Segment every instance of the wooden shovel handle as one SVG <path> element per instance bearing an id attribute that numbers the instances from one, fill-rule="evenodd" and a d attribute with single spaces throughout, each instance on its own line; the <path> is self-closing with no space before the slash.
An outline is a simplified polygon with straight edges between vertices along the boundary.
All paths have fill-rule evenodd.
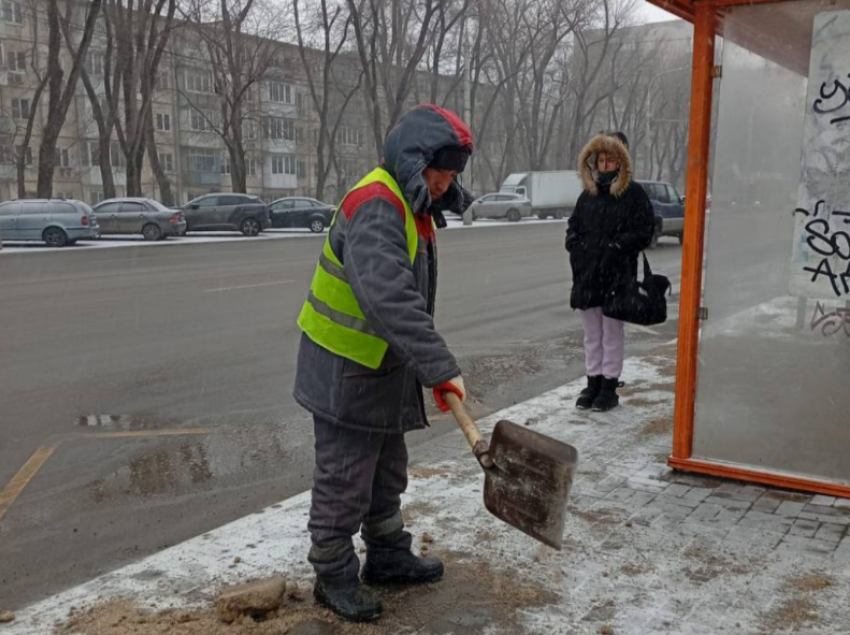
<path id="1" fill-rule="evenodd" d="M 442 395 L 450 407 L 455 418 L 480 464 L 486 469 L 492 468 L 494 464 L 489 454 L 489 446 L 475 423 L 467 412 L 460 398 L 454 392 L 446 391 Z"/>

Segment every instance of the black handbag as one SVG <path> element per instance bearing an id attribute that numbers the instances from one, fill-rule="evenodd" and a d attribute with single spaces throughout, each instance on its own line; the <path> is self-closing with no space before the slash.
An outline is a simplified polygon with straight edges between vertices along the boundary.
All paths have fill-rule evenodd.
<path id="1" fill-rule="evenodd" d="M 653 273 L 645 253 L 643 253 L 644 275 L 642 280 L 633 279 L 620 285 L 611 291 L 605 299 L 602 307 L 604 315 L 609 318 L 645 326 L 657 325 L 667 321 L 667 307 L 666 296 L 671 288 L 670 280 L 665 276 Z"/>

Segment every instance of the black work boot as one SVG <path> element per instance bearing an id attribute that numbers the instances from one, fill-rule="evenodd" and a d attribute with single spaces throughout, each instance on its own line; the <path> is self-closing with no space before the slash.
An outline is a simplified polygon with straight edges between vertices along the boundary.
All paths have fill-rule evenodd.
<path id="1" fill-rule="evenodd" d="M 317 577 L 314 589 L 314 596 L 316 603 L 327 608 L 340 617 L 346 620 L 356 622 L 368 622 L 377 620 L 381 616 L 383 608 L 379 599 L 361 585 L 358 579 L 329 582 Z"/>
<path id="2" fill-rule="evenodd" d="M 366 584 L 383 583 L 405 583 L 410 584 L 435 582 L 443 578 L 444 570 L 443 564 L 439 559 L 432 557 L 418 557 L 409 551 L 380 549 L 367 549 L 366 563 L 361 574 L 361 578 Z"/>
<path id="3" fill-rule="evenodd" d="M 591 409 L 601 389 L 603 378 L 600 374 L 599 376 L 587 376 L 587 387 L 582 390 L 576 403 L 576 408 L 580 410 L 587 410 Z"/>
<path id="4" fill-rule="evenodd" d="M 619 397 L 617 393 L 617 389 L 619 385 L 619 378 L 603 378 L 600 391 L 593 403 L 593 412 L 606 412 L 616 408 L 619 404 Z"/>

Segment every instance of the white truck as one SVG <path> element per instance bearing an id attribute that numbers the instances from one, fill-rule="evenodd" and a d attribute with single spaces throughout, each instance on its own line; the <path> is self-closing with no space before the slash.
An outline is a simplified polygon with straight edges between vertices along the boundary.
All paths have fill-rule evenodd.
<path id="1" fill-rule="evenodd" d="M 548 217 L 561 218 L 570 214 L 574 208 L 583 188 L 580 176 L 577 171 L 543 171 L 537 172 L 512 173 L 506 178 L 501 188 L 500 192 L 523 195 L 531 201 L 532 213 L 543 219 Z"/>

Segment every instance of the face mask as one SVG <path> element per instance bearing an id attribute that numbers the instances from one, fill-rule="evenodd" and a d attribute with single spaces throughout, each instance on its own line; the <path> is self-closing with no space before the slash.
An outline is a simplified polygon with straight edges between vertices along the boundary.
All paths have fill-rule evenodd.
<path id="1" fill-rule="evenodd" d="M 598 184 L 604 186 L 608 186 L 612 185 L 619 175 L 619 170 L 611 172 L 605 172 L 599 173 L 596 179 Z"/>

